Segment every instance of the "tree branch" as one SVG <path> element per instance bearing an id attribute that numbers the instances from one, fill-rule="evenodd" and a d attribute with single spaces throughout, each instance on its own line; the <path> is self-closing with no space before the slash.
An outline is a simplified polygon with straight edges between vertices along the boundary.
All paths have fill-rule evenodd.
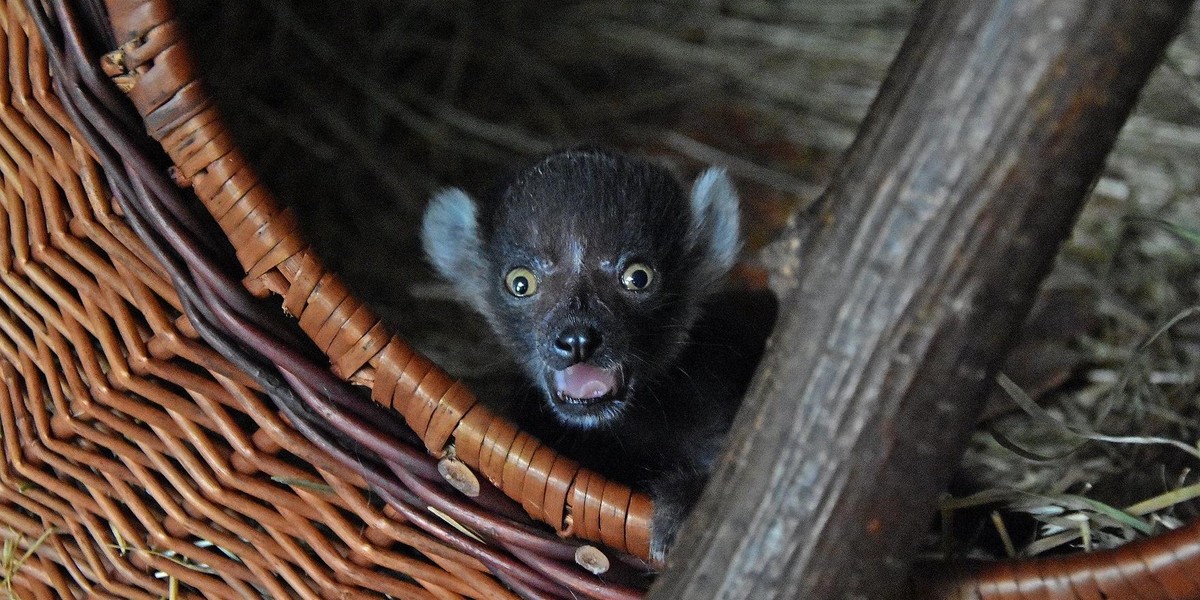
<path id="1" fill-rule="evenodd" d="M 779 242 L 772 284 L 782 297 L 780 322 L 732 434 L 726 454 L 650 597 L 654 598 L 895 598 L 935 504 L 960 456 L 990 380 L 1107 155 L 1142 86 L 1190 6 L 1189 0 L 1007 0 L 929 0 L 924 4 L 888 78 L 832 186 L 813 212 Z"/>

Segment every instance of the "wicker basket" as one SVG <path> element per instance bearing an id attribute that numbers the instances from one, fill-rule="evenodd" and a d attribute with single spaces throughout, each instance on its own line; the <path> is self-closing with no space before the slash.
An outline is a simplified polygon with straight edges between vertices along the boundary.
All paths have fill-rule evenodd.
<path id="1" fill-rule="evenodd" d="M 215 110 L 200 89 L 166 2 L 110 2 L 119 50 L 106 56 L 105 70 L 144 116 L 144 125 L 101 73 L 84 31 L 98 30 L 63 2 L 50 15 L 9 1 L 5 29 L 11 61 L 11 102 L 4 114 L 7 255 L 4 271 L 4 439 L 8 445 L 3 510 L 18 550 L 37 549 L 10 577 L 15 589 L 158 598 L 169 588 L 201 591 L 205 597 L 351 595 L 366 590 L 408 597 L 547 595 L 636 595 L 645 563 L 562 540 L 549 528 L 532 525 L 525 511 L 576 535 L 640 557 L 648 553 L 649 500 L 560 458 L 475 403 L 470 394 L 385 329 L 320 263 L 296 233 L 295 222 L 259 184 L 222 129 Z M 144 139 L 146 130 L 171 154 L 173 183 L 161 152 Z M 576 554 L 595 571 L 610 560 L 609 574 L 599 579 L 576 565 Z M 275 300 L 259 301 L 246 291 L 283 296 L 287 319 Z M 201 214 L 181 189 L 191 188 L 212 214 Z M 369 387 L 374 403 L 333 374 Z M 473 476 L 476 472 L 521 502 L 516 504 Z M 443 475 L 476 498 L 451 490 Z"/>
<path id="2" fill-rule="evenodd" d="M 86 3 L 5 1 L 2 25 L 8 75 L 1 83 L 0 171 L 4 198 L 0 271 L 0 360 L 6 396 L 0 404 L 5 461 L 0 476 L 0 516 L 5 528 L 4 586 L 19 598 L 98 597 L 346 597 L 370 594 L 405 598 L 638 597 L 648 583 L 649 499 L 559 456 L 477 404 L 469 392 L 391 333 L 321 263 L 298 234 L 294 218 L 261 186 L 221 125 L 217 111 L 204 93 L 165 0 L 107 0 L 107 11 Z M 1160 556 L 1200 559 L 1195 526 L 1185 540 L 1159 544 Z M 1138 562 L 1152 560 L 1144 544 L 1132 552 Z M 1170 570 L 1194 568 L 1172 558 Z"/>

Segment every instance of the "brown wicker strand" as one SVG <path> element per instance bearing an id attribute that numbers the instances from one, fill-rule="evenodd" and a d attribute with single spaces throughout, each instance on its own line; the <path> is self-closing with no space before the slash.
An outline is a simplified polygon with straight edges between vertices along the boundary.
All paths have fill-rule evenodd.
<path id="1" fill-rule="evenodd" d="M 355 301 L 347 301 L 346 289 L 337 279 L 324 272 L 306 250 L 291 255 L 279 265 L 279 272 L 293 285 L 285 294 L 285 306 L 300 317 L 300 324 L 321 346 L 330 345 L 339 334 L 372 351 L 359 354 L 371 363 L 376 372 L 399 369 L 398 386 L 380 386 L 393 392 L 381 398 L 378 386 L 374 397 L 388 405 L 397 406 L 436 456 L 445 451 L 445 442 L 462 433 L 461 415 L 471 408 L 473 401 L 465 391 L 448 394 L 453 382 L 422 358 L 413 363 L 411 351 L 404 349 L 401 353 L 409 358 L 401 365 L 388 365 L 384 361 L 387 346 L 401 344 L 394 337 L 383 343 L 365 338 L 372 331 L 382 333 L 377 320 Z M 275 210 L 259 208 L 274 203 L 265 199 L 266 191 L 253 185 L 245 193 L 229 195 L 239 197 L 234 204 L 247 207 L 236 210 L 222 199 L 220 207 L 209 204 L 213 211 L 235 216 L 224 218 L 220 222 L 231 238 L 251 231 L 267 240 L 262 244 L 269 249 L 279 247 L 282 241 L 272 236 L 269 218 L 245 227 L 238 225 L 255 214 L 273 215 Z M 194 153 L 190 148 L 168 149 L 197 190 L 224 188 L 229 181 L 214 184 L 204 180 L 217 172 L 192 159 Z M 499 460 L 485 460 L 479 467 L 488 481 L 502 481 L 504 466 L 510 461 L 527 466 L 530 457 L 512 453 L 510 446 L 493 446 Z M 547 497 L 546 473 L 536 473 L 532 482 L 509 490 L 537 497 L 524 503 L 536 509 Z M 174 65 L 184 55 L 156 56 L 146 73 L 159 69 L 190 74 L 191 68 Z M 628 488 L 613 486 L 604 504 L 619 512 L 630 505 Z M 598 541 L 641 540 L 648 538 L 645 534 L 629 536 L 614 532 L 601 537 L 599 530 L 588 530 Z M 211 150 L 211 155 L 225 161 L 243 162 L 232 147 Z M 648 519 L 606 519 L 603 527 L 626 527 L 628 523 L 644 524 Z M 217 134 L 205 143 L 188 136 L 188 145 L 229 144 L 227 137 Z M 243 255 L 243 267 L 250 270 L 260 264 L 262 253 Z M 156 76 L 148 80 L 138 79 L 135 85 L 166 85 L 166 78 Z M 170 92 L 145 93 L 146 98 L 175 98 Z M 173 83 L 180 90 L 194 86 L 195 82 L 186 79 Z M 198 110 L 172 107 L 187 114 L 201 114 Z M 532 454 L 537 445 L 527 445 L 524 450 Z M 343 374 L 356 364 L 341 365 Z M 551 495 L 566 501 L 570 494 Z M 291 226 L 285 228 L 286 235 L 295 235 Z M 136 63 L 126 63 L 127 68 L 138 70 Z M 158 135 L 164 139 L 171 134 L 159 131 Z M 142 110 L 150 112 L 155 106 L 143 106 Z M 644 556 L 649 547 L 637 549 Z M 494 418 L 483 420 L 488 427 Z M 561 467 L 554 475 L 566 473 Z M 140 29 L 125 25 L 123 29 Z"/>
<path id="2" fill-rule="evenodd" d="M 177 404 L 175 393 L 140 378 L 151 373 L 172 377 L 194 389 L 220 390 L 198 382 L 188 371 L 152 365 L 153 355 L 170 355 L 170 345 L 159 344 L 150 352 L 146 325 L 125 303 L 147 302 L 144 292 L 139 298 L 120 285 L 132 265 L 136 277 L 151 285 L 156 271 L 122 261 L 122 275 L 112 271 L 78 293 L 60 283 L 59 272 L 85 283 L 91 279 L 67 256 L 58 254 L 55 245 L 74 242 L 68 237 L 52 242 L 45 237 L 5 272 L 5 288 L 20 295 L 6 294 L 5 305 L 18 311 L 5 332 L 3 347 L 10 364 L 21 364 L 20 373 L 10 370 L 6 380 L 44 382 L 13 389 L 8 407 L 39 407 L 31 413 L 4 419 L 5 441 L 42 439 L 57 449 L 43 453 L 39 442 L 9 448 L 5 454 L 22 476 L 34 476 L 40 485 L 17 496 L 3 495 L 4 502 L 12 502 L 35 514 L 69 515 L 81 508 L 92 526 L 82 527 L 69 518 L 63 526 L 73 539 L 86 539 L 107 531 L 107 525 L 129 506 L 137 520 L 124 520 L 117 530 L 131 549 L 118 551 L 113 536 L 95 546 L 106 549 L 98 555 L 89 544 L 81 544 L 78 550 L 51 554 L 52 544 L 41 555 L 65 561 L 64 556 L 89 557 L 90 568 L 70 568 L 72 583 L 54 586 L 65 594 L 81 585 L 88 595 L 105 596 L 104 590 L 121 590 L 123 584 L 106 576 L 115 571 L 125 582 L 136 582 L 138 587 L 116 592 L 118 597 L 160 597 L 137 591 L 166 585 L 138 569 L 157 569 L 198 588 L 208 588 L 207 597 L 252 596 L 261 585 L 278 597 L 293 595 L 271 578 L 281 576 L 304 597 L 314 597 L 308 590 L 311 574 L 266 562 L 259 565 L 252 556 L 243 567 L 224 558 L 222 554 L 194 547 L 187 538 L 197 533 L 226 547 L 239 548 L 239 537 L 223 538 L 220 527 L 209 522 L 231 508 L 249 504 L 221 491 L 226 483 L 206 474 L 208 464 L 222 465 L 227 449 L 204 444 L 215 425 L 230 428 L 210 411 L 196 413 L 194 403 Z M 57 197 L 37 195 L 35 204 L 6 202 L 5 222 L 22 225 L 32 216 L 30 235 L 38 236 L 52 224 L 41 218 L 43 206 L 51 221 L 63 213 Z M 76 444 L 119 457 L 104 480 L 92 478 L 86 469 L 77 469 L 73 460 L 59 460 L 60 455 L 78 456 Z M 26 192 L 53 192 L 58 182 L 70 181 L 68 174 L 51 177 L 35 166 L 39 187 L 23 175 L 4 179 L 9 199 L 23 197 L 12 188 L 13 181 L 22 181 Z M 155 547 L 220 565 L 227 592 L 216 591 L 214 578 L 201 570 L 167 559 Z M 63 471 L 90 481 L 79 488 L 88 493 L 70 492 L 58 484 Z M 121 200 L 148 196 L 145 186 L 138 183 L 114 183 L 118 189 L 124 189 Z M 109 166 L 107 176 L 117 182 L 123 169 L 103 147 L 92 144 Z M 57 359 L 72 359 L 78 352 L 83 359 L 82 372 L 73 368 L 61 370 L 66 379 L 58 378 Z M 197 297 L 193 290 L 180 299 L 169 293 L 164 299 L 170 305 L 195 304 Z M 199 455 L 177 440 L 176 425 L 183 424 L 183 435 L 198 445 Z M 196 328 L 211 329 L 212 316 L 196 310 Z M 179 263 L 158 257 L 178 283 L 181 271 Z M 166 514 L 142 511 L 148 504 L 147 492 L 159 507 L 172 507 Z M 285 518 L 283 540 L 304 534 L 303 528 L 289 527 Z M 91 159 L 74 153 L 82 146 L 69 141 L 69 152 L 54 155 Z M 238 403 L 223 400 L 209 406 L 219 412 Z M 25 311 L 23 296 L 36 300 L 38 311 Z M 44 19 L 37 22 L 46 40 L 54 38 Z M 112 269 L 102 259 L 92 259 L 92 270 Z M 245 524 L 233 518 L 222 523 L 239 529 L 246 535 Z M 89 202 L 78 202 L 79 194 L 71 199 L 73 210 L 87 209 Z M 70 79 L 70 69 L 60 69 L 55 85 Z M 41 406 L 55 406 L 55 418 L 44 418 Z M 220 363 L 220 372 L 237 373 L 211 355 L 207 362 Z M 155 244 L 138 218 L 130 223 Z M 187 211 L 172 211 L 169 218 L 187 221 Z M 32 287 L 19 278 L 30 272 L 38 278 Z M 13 222 L 9 211 L 17 206 L 27 210 Z M 257 550 L 268 553 L 273 545 L 258 539 Z M 51 290 L 51 301 L 41 302 L 39 289 Z M 54 444 L 58 436 L 79 440 L 74 444 Z M 60 301 L 73 310 L 60 314 L 53 306 Z M 40 390 L 49 388 L 52 403 L 41 400 Z M 159 324 L 173 326 L 178 320 L 157 317 Z M 68 505 L 55 500 L 65 492 L 72 499 Z M 91 201 L 91 208 L 107 211 L 109 206 Z M 12 242 L 27 238 L 26 230 L 19 230 Z M 43 313 L 50 320 L 47 327 L 37 326 Z M 59 475 L 42 473 L 55 464 Z M 119 504 L 107 500 L 111 493 L 122 499 Z M 178 470 L 177 459 L 189 465 L 185 471 Z M 41 263 L 50 264 L 54 272 L 40 270 Z M 170 412 L 159 412 L 158 406 L 175 406 Z M 131 422 L 124 416 L 131 411 L 139 417 Z M 27 17 L 5 21 L 29 24 Z M 140 533 L 142 527 L 154 532 L 147 538 Z M 33 503 L 34 497 L 42 497 L 48 504 Z M 59 346 L 54 359 L 47 350 Z M 136 160 L 136 151 L 121 154 Z M 15 489 L 25 484 L 12 483 L 5 489 Z M 31 4 L 36 16 L 42 6 Z M 36 435 L 28 426 L 38 423 Z M 36 365 L 28 357 L 42 357 Z M 111 404 L 120 412 L 106 412 Z M 89 192 L 91 199 L 106 197 Z M 86 127 L 90 120 L 76 119 Z M 243 361 L 254 370 L 253 361 Z M 132 213 L 127 204 L 121 211 Z M 340 584 L 325 582 L 321 587 Z M 170 334 L 167 339 L 183 339 Z"/>

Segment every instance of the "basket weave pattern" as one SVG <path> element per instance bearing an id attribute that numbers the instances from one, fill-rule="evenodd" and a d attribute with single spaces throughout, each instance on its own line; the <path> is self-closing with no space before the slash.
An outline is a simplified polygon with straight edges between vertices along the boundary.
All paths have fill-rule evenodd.
<path id="1" fill-rule="evenodd" d="M 385 407 L 399 412 L 433 455 L 444 458 L 453 439 L 455 457 L 519 501 L 528 513 L 560 530 L 644 557 L 648 552 L 649 501 L 622 485 L 601 479 L 555 453 L 479 404 L 469 391 L 385 329 L 376 316 L 350 293 L 337 276 L 327 271 L 298 233 L 294 218 L 259 183 L 223 128 L 215 109 L 200 92 L 190 60 L 164 2 L 110 2 L 118 39 L 131 39 L 119 53 L 132 100 L 145 119 L 150 135 L 161 143 L 180 172 L 228 236 L 247 275 L 245 283 L 254 292 L 282 297 L 284 310 L 298 317 L 300 327 L 329 359 L 335 375 L 370 386 L 372 399 Z"/>
<path id="2" fill-rule="evenodd" d="M 0 349 L 5 395 L 0 412 L 5 458 L 0 476 L 0 515 L 6 539 L 17 543 L 16 557 L 36 546 L 36 552 L 5 576 L 13 592 L 25 598 L 91 597 L 160 598 L 175 579 L 212 597 L 254 596 L 307 597 L 369 589 L 416 597 L 509 596 L 478 562 L 440 544 L 372 504 L 359 477 L 340 471 L 277 415 L 249 377 L 214 350 L 196 340 L 169 279 L 119 213 L 100 168 L 52 90 L 46 53 L 31 18 L 20 2 L 6 2 L 2 22 L 8 77 L 0 83 L 4 204 L 0 214 L 5 241 L 0 250 Z M 355 562 L 406 572 L 416 581 L 402 581 Z M 401 552 L 386 549 L 392 539 L 408 545 Z"/>
<path id="3" fill-rule="evenodd" d="M 41 3 L 5 2 L 1 26 L 8 77 L 0 81 L 0 171 L 4 202 L 0 215 L 0 363 L 6 397 L 0 400 L 0 426 L 6 459 L 0 469 L 0 518 L 6 525 L 5 589 L 23 598 L 92 597 L 148 598 L 199 593 L 205 597 L 312 597 L 356 595 L 366 591 L 416 598 L 513 598 L 512 588 L 534 597 L 575 593 L 629 598 L 636 590 L 595 579 L 570 563 L 576 547 L 524 523 L 519 511 L 483 482 L 480 507 L 436 485 L 442 476 L 410 446 L 415 437 L 392 424 L 406 419 L 433 453 L 466 465 L 517 499 L 520 507 L 560 529 L 645 556 L 649 501 L 566 462 L 476 405 L 471 394 L 392 335 L 319 262 L 296 233 L 295 221 L 260 185 L 223 130 L 193 71 L 165 2 L 109 2 L 118 40 L 125 42 L 104 67 L 145 116 L 144 127 L 171 152 L 178 183 L 191 186 L 226 232 L 251 290 L 263 297 L 278 294 L 311 340 L 272 354 L 272 344 L 233 354 L 203 335 L 215 323 L 231 323 L 225 311 L 196 321 L 197 297 L 228 296 L 213 273 L 193 267 L 189 248 L 220 254 L 223 242 L 177 240 L 178 229 L 162 232 L 147 246 L 148 227 L 163 220 L 205 232 L 203 220 L 168 202 L 141 216 L 144 199 L 168 197 L 164 166 L 111 139 L 125 115 L 97 120 L 95 110 L 115 104 L 87 69 L 70 67 L 69 57 L 84 55 L 70 5 L 56 2 L 53 14 L 42 14 Z M 355 394 L 310 372 L 304 346 L 314 344 L 327 355 L 333 372 L 369 386 L 378 403 L 362 409 L 339 400 Z M 253 353 L 293 366 L 279 371 L 324 423 L 272 402 L 280 394 Z M 329 441 L 349 439 L 381 454 L 367 470 Z M 456 530 L 462 523 L 493 542 L 485 545 Z M 252 298 L 224 300 L 253 316 Z M 94 107 L 77 99 L 81 89 L 99 98 Z M 195 287 L 181 287 L 190 267 Z M 163 258 L 171 243 L 181 254 Z M 288 340 L 287 330 L 267 332 Z"/>

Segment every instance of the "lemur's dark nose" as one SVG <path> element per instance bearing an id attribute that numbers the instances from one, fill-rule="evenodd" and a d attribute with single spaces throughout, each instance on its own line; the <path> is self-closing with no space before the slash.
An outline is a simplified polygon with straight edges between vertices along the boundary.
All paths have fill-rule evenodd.
<path id="1" fill-rule="evenodd" d="M 554 342 L 555 351 L 562 357 L 570 360 L 572 364 L 584 362 L 591 357 L 602 342 L 601 333 L 590 327 L 571 327 L 561 331 Z"/>

